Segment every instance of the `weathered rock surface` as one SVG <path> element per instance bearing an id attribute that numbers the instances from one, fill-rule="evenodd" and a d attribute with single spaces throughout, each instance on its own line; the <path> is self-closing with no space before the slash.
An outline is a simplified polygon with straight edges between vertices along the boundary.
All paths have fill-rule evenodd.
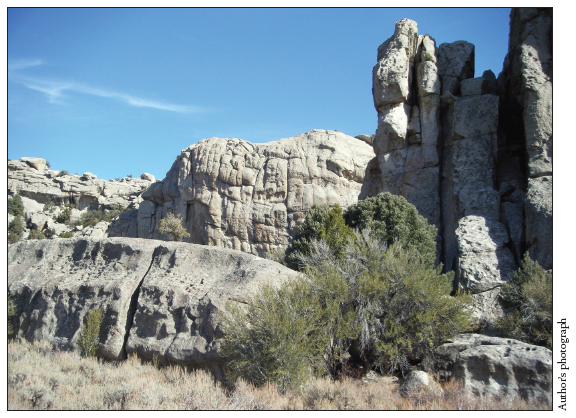
<path id="1" fill-rule="evenodd" d="M 552 202 L 551 198 L 552 178 L 552 58 L 552 8 L 514 8 L 511 13 L 509 51 L 502 77 L 498 82 L 506 87 L 505 101 L 511 112 L 515 115 L 514 124 L 509 127 L 510 131 L 519 131 L 525 133 L 520 139 L 528 157 L 526 164 L 528 173 L 528 191 L 525 203 L 526 219 L 526 247 L 531 257 L 539 262 L 546 269 L 552 268 Z"/>
<path id="2" fill-rule="evenodd" d="M 97 354 L 110 359 L 121 359 L 132 351 L 147 359 L 155 355 L 187 365 L 209 367 L 221 377 L 221 361 L 218 341 L 222 334 L 219 314 L 228 300 L 243 304 L 263 284 L 278 284 L 296 273 L 277 263 L 237 251 L 192 244 L 128 238 L 73 238 L 21 242 L 8 246 L 8 287 L 16 306 L 19 318 L 18 335 L 29 340 L 45 339 L 64 349 L 74 349 L 85 317 L 91 309 L 100 308 L 105 314 L 99 338 L 102 344 Z"/>
<path id="3" fill-rule="evenodd" d="M 498 78 L 489 69 L 475 79 L 474 45 L 464 41 L 441 44 L 438 49 L 430 35 L 418 36 L 416 23 L 405 19 L 397 23 L 394 35 L 378 48 L 377 63 L 373 71 L 373 91 L 375 107 L 378 113 L 378 126 L 373 142 L 376 159 L 369 164 L 361 199 L 385 191 L 404 196 L 425 217 L 439 228 L 439 259 L 447 270 L 455 270 L 458 286 L 472 291 L 476 307 L 476 316 L 489 324 L 503 313 L 497 300 L 500 287 L 517 267 L 525 250 L 545 268 L 552 268 L 552 167 L 551 99 L 552 75 L 552 10 L 543 9 L 513 9 L 511 15 L 510 44 L 503 71 Z"/>
<path id="4" fill-rule="evenodd" d="M 23 157 L 20 161 L 8 160 L 8 192 L 9 196 L 17 194 L 21 196 L 24 207 L 24 221 L 30 230 L 36 230 L 44 232 L 47 237 L 54 237 L 63 232 L 76 232 L 73 225 L 80 220 L 81 215 L 89 210 L 113 210 L 133 208 L 137 209 L 142 199 L 140 194 L 154 182 L 153 176 L 149 175 L 147 179 L 138 179 L 124 178 L 119 182 L 100 180 L 94 174 L 86 172 L 81 176 L 64 174 L 57 171 L 48 170 L 44 159 Z M 59 215 L 64 211 L 66 207 L 73 207 L 71 211 L 70 222 L 65 224 L 56 222 Z M 82 235 L 107 236 L 108 232 L 100 226 L 83 232 Z M 23 236 L 24 240 L 29 232 L 27 228 Z"/>
<path id="5" fill-rule="evenodd" d="M 357 202 L 363 183 L 367 164 L 375 156 L 372 147 L 366 142 L 335 131 L 314 130 L 308 133 L 263 144 L 254 144 L 238 139 L 210 138 L 184 149 L 164 179 L 154 184 L 141 195 L 144 200 L 139 206 L 137 216 L 126 214 L 121 223 L 113 225 L 109 234 L 128 235 L 137 230 L 137 236 L 143 238 L 161 238 L 156 226 L 167 213 L 179 213 L 187 230 L 191 235 L 190 242 L 235 249 L 258 255 L 286 246 L 296 233 L 308 210 L 315 204 L 339 205 L 344 207 Z"/>
<path id="6" fill-rule="evenodd" d="M 552 354 L 551 350 L 538 346 L 527 344 L 516 340 L 475 334 L 463 334 L 437 348 L 435 354 L 435 367 L 442 379 L 455 378 L 463 381 L 465 388 L 470 389 L 475 395 L 489 395 L 497 397 L 506 396 L 516 396 L 521 398 L 551 403 L 552 385 Z"/>
<path id="7" fill-rule="evenodd" d="M 443 394 L 443 390 L 439 384 L 427 373 L 423 371 L 411 371 L 401 383 L 399 389 L 400 393 L 403 397 L 421 399 L 429 396 L 434 397 L 438 397 Z"/>
<path id="8" fill-rule="evenodd" d="M 99 179 L 93 174 L 86 172 L 82 176 L 65 174 L 60 175 L 58 171 L 46 170 L 44 159 L 22 157 L 20 161 L 14 160 L 8 160 L 8 195 L 18 194 L 22 197 L 26 197 L 42 204 L 51 203 L 58 205 L 74 204 L 76 208 L 82 210 L 86 208 L 97 209 L 121 209 L 132 206 L 136 206 L 140 202 L 139 195 L 153 183 L 149 180 L 125 178 L 118 182 L 111 182 Z M 42 160 L 43 164 L 37 162 L 31 163 L 30 160 Z"/>

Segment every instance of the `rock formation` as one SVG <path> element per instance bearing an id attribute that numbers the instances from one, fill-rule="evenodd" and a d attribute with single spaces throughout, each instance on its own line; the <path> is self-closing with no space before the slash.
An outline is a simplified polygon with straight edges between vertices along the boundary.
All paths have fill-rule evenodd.
<path id="1" fill-rule="evenodd" d="M 377 63 L 373 71 L 373 97 L 378 116 L 378 126 L 373 142 L 376 157 L 368 166 L 369 175 L 360 199 L 385 191 L 404 196 L 424 216 L 439 229 L 438 248 L 439 259 L 447 270 L 455 270 L 458 285 L 474 293 L 477 317 L 490 321 L 503 313 L 497 299 L 500 285 L 511 277 L 525 250 L 546 269 L 552 268 L 551 135 L 551 26 L 551 9 L 514 9 L 511 15 L 510 45 L 503 71 L 497 79 L 489 69 L 474 79 L 474 45 L 463 41 L 437 46 L 429 35 L 418 36 L 417 23 L 406 19 L 397 23 L 394 35 L 378 48 Z"/>
<path id="2" fill-rule="evenodd" d="M 304 134 L 263 144 L 254 144 L 238 139 L 212 138 L 204 140 L 183 150 L 164 179 L 154 184 L 142 194 L 143 200 L 137 212 L 123 214 L 109 236 L 131 236 L 136 231 L 139 238 L 161 238 L 157 228 L 159 220 L 171 212 L 180 214 L 186 228 L 191 235 L 189 240 L 194 243 L 231 248 L 258 255 L 286 246 L 296 233 L 308 210 L 315 204 L 339 205 L 344 207 L 357 202 L 364 178 L 367 163 L 375 156 L 366 140 L 357 139 L 335 131 L 314 130 Z"/>
<path id="3" fill-rule="evenodd" d="M 513 396 L 540 402 L 548 402 L 551 406 L 552 380 L 552 352 L 548 348 L 527 344 L 516 340 L 475 334 L 463 334 L 437 348 L 435 352 L 432 369 L 444 380 L 455 378 L 461 380 L 466 388 L 471 390 L 475 395 L 500 397 Z"/>
<path id="4" fill-rule="evenodd" d="M 74 349 L 85 317 L 91 309 L 98 308 L 104 312 L 104 318 L 99 337 L 101 345 L 97 354 L 108 359 L 121 359 L 133 352 L 144 358 L 151 359 L 154 354 L 176 363 L 209 369 L 222 378 L 222 360 L 219 350 L 219 339 L 222 335 L 220 312 L 224 310 L 226 302 L 247 303 L 249 297 L 263 284 L 277 285 L 284 279 L 296 276 L 295 272 L 277 263 L 237 251 L 193 244 L 129 238 L 72 238 L 66 239 L 24 241 L 10 245 L 8 251 L 8 289 L 14 301 L 19 321 L 17 335 L 31 341 L 44 339 L 63 349 Z"/>
<path id="5" fill-rule="evenodd" d="M 71 208 L 71 217 L 72 223 L 88 210 L 114 210 L 137 209 L 142 199 L 140 195 L 145 190 L 154 182 L 154 177 L 146 173 L 142 174 L 142 179 L 134 179 L 126 177 L 118 181 L 97 179 L 96 175 L 86 172 L 81 176 L 76 174 L 70 175 L 63 171 L 49 170 L 45 159 L 24 157 L 19 160 L 8 160 L 8 196 L 19 194 L 22 198 L 24 205 L 24 220 L 28 229 L 25 230 L 24 238 L 31 229 L 47 232 L 51 235 L 56 236 L 63 232 L 73 232 L 77 235 L 89 235 L 95 228 L 79 232 L 81 228 L 76 228 L 70 224 L 57 223 L 56 219 L 66 207 Z M 110 223 L 104 222 L 98 229 L 104 232 L 96 232 L 96 236 L 105 236 Z"/>
<path id="6" fill-rule="evenodd" d="M 546 269 L 552 269 L 552 152 L 551 107 L 552 73 L 551 8 L 512 9 L 510 27 L 509 51 L 498 79 L 490 70 L 475 78 L 474 45 L 462 40 L 437 46 L 433 37 L 418 34 L 417 23 L 407 19 L 398 22 L 393 36 L 379 47 L 373 74 L 373 96 L 379 122 L 375 134 L 352 137 L 333 131 L 318 130 L 264 144 L 253 144 L 239 139 L 209 138 L 183 150 L 163 180 L 154 182 L 154 177 L 144 172 L 140 178 L 108 183 L 87 172 L 82 176 L 70 176 L 47 170 L 45 160 L 32 158 L 9 162 L 9 195 L 20 193 L 25 199 L 27 227 L 61 233 L 63 227 L 54 222 L 59 210 L 48 213 L 33 205 L 37 202 L 74 203 L 77 209 L 128 208 L 112 224 L 104 223 L 74 233 L 78 236 L 160 238 L 157 223 L 169 213 L 179 213 L 193 243 L 236 249 L 259 255 L 288 245 L 313 203 L 346 206 L 383 191 L 403 196 L 438 228 L 437 253 L 446 270 L 455 270 L 455 285 L 473 292 L 477 317 L 489 323 L 504 313 L 498 302 L 499 287 L 510 278 L 526 251 Z M 74 210 L 71 217 L 78 218 L 80 213 Z"/>

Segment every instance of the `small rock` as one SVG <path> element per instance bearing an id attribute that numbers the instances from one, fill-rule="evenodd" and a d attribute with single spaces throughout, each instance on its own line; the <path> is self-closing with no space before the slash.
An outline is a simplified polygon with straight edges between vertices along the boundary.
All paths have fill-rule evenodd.
<path id="1" fill-rule="evenodd" d="M 424 371 L 411 371 L 402 382 L 399 389 L 402 396 L 409 398 L 417 398 L 433 396 L 440 396 L 443 394 L 443 390 L 435 380 Z"/>

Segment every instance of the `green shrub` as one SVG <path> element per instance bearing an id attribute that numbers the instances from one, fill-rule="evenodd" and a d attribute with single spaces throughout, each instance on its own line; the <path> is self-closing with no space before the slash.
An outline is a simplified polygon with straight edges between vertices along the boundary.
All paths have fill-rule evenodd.
<path id="1" fill-rule="evenodd" d="M 8 243 L 10 244 L 15 243 L 19 241 L 20 241 L 21 237 L 20 235 L 12 233 L 8 233 Z"/>
<path id="2" fill-rule="evenodd" d="M 404 372 L 411 367 L 410 362 L 418 362 L 448 338 L 460 332 L 468 330 L 471 324 L 470 295 L 449 296 L 452 289 L 453 273 L 441 274 L 442 266 L 436 267 L 423 261 L 421 256 L 415 249 L 404 249 L 399 241 L 388 247 L 374 238 L 369 228 L 361 233 L 357 232 L 352 240 L 339 250 L 333 248 L 323 240 L 309 242 L 309 255 L 300 255 L 300 261 L 304 267 L 305 277 L 285 284 L 277 291 L 267 287 L 249 303 L 246 314 L 238 308 L 231 310 L 225 328 L 226 335 L 224 347 L 232 377 L 241 377 L 258 385 L 271 380 L 287 388 L 301 384 L 314 373 L 325 373 L 335 378 L 343 374 L 361 375 L 376 367 L 385 372 Z"/>
<path id="3" fill-rule="evenodd" d="M 8 313 L 8 323 L 7 327 L 8 331 L 8 337 L 13 337 L 16 332 L 15 319 L 16 321 L 16 310 L 15 305 L 10 295 L 11 294 L 8 294 L 7 311 L 8 309 L 7 315 Z"/>
<path id="4" fill-rule="evenodd" d="M 8 200 L 8 213 L 15 216 L 23 216 L 24 212 L 22 211 L 24 210 L 23 203 L 21 197 L 17 194 L 16 193 L 13 197 L 9 197 Z"/>
<path id="5" fill-rule="evenodd" d="M 94 226 L 102 221 L 110 222 L 117 216 L 121 213 L 127 209 L 116 209 L 114 210 L 102 210 L 104 211 L 96 210 L 88 210 L 82 214 L 79 222 L 84 228 L 90 226 Z"/>
<path id="6" fill-rule="evenodd" d="M 345 211 L 344 216 L 347 225 L 353 228 L 363 229 L 370 228 L 377 239 L 390 245 L 397 240 L 401 242 L 406 249 L 413 249 L 419 252 L 426 263 L 434 263 L 436 256 L 436 241 L 437 230 L 435 226 L 428 224 L 427 220 L 418 213 L 417 209 L 402 196 L 396 196 L 386 192 L 370 198 L 365 199 L 350 207 Z"/>
<path id="7" fill-rule="evenodd" d="M 24 228 L 21 218 L 17 216 L 10 223 L 8 227 L 8 232 L 11 233 L 16 234 L 20 236 L 23 232 Z"/>
<path id="8" fill-rule="evenodd" d="M 43 209 L 44 212 L 49 212 L 51 213 L 55 211 L 56 206 L 52 201 L 45 203 Z"/>
<path id="9" fill-rule="evenodd" d="M 291 268 L 296 269 L 303 267 L 298 264 L 298 254 L 308 255 L 310 248 L 310 242 L 315 239 L 318 240 L 322 239 L 326 241 L 328 245 L 339 253 L 342 249 L 353 237 L 353 232 L 351 228 L 346 225 L 343 215 L 342 209 L 337 205 L 331 208 L 326 205 L 314 205 L 306 215 L 305 219 L 299 228 L 299 232 L 285 252 L 285 264 Z"/>
<path id="10" fill-rule="evenodd" d="M 537 262 L 530 259 L 528 252 L 526 252 L 519 269 L 513 276 L 509 282 L 502 286 L 500 296 L 504 307 L 510 310 L 507 315 L 499 320 L 496 325 L 500 328 L 500 334 L 505 337 L 514 338 L 529 343 L 543 346 L 552 349 L 552 275 L 546 272 Z"/>
<path id="11" fill-rule="evenodd" d="M 448 296 L 452 290 L 453 273 L 441 274 L 442 265 L 434 269 L 432 264 L 424 261 L 416 250 L 403 247 L 399 241 L 388 247 L 374 238 L 369 229 L 356 234 L 354 242 L 346 246 L 343 257 L 337 257 L 329 247 L 321 242 L 314 245 L 309 256 L 303 258 L 312 293 L 319 299 L 329 312 L 322 332 L 329 332 L 328 339 L 335 342 L 335 350 L 329 350 L 329 356 L 334 356 L 332 370 L 338 371 L 338 362 L 345 366 L 338 351 L 349 348 L 350 354 L 362 363 L 364 373 L 374 366 L 385 372 L 404 371 L 409 368 L 409 360 L 421 359 L 447 338 L 469 328 L 471 323 L 471 301 L 469 295 Z"/>
<path id="12" fill-rule="evenodd" d="M 160 220 L 158 228 L 159 232 L 166 236 L 168 240 L 173 241 L 182 241 L 185 237 L 189 237 L 190 235 L 182 225 L 180 214 L 176 214 L 168 213 L 166 217 Z"/>
<path id="13" fill-rule="evenodd" d="M 70 175 L 69 174 L 67 170 L 62 170 L 55 176 L 57 177 L 61 177 L 66 175 Z"/>
<path id="14" fill-rule="evenodd" d="M 81 350 L 81 355 L 88 357 L 94 357 L 99 346 L 99 335 L 103 319 L 103 314 L 101 309 L 97 308 L 90 311 L 86 316 L 85 323 L 80 333 L 80 336 L 77 342 L 78 345 Z"/>
<path id="15" fill-rule="evenodd" d="M 63 232 L 59 234 L 59 237 L 62 238 L 71 238 L 73 237 L 73 233 L 69 231 L 65 231 L 67 232 Z"/>
<path id="16" fill-rule="evenodd" d="M 58 223 L 64 224 L 68 224 L 70 220 L 71 213 L 71 209 L 70 208 L 66 208 L 57 216 L 56 221 Z"/>
<path id="17" fill-rule="evenodd" d="M 28 237 L 29 240 L 34 239 L 41 240 L 39 239 L 44 239 L 46 238 L 45 234 L 41 231 L 33 229 L 31 230 L 30 231 Z"/>
<path id="18" fill-rule="evenodd" d="M 307 294 L 307 287 L 302 280 L 287 282 L 277 290 L 265 285 L 257 296 L 253 297 L 246 311 L 231 302 L 226 305 L 227 313 L 224 318 L 225 337 L 222 349 L 227 362 L 227 375 L 231 381 L 242 378 L 258 386 L 268 382 L 275 382 L 281 390 L 300 386 L 313 375 L 315 364 L 321 356 L 322 346 L 317 330 L 321 325 L 319 321 L 319 309 Z"/>

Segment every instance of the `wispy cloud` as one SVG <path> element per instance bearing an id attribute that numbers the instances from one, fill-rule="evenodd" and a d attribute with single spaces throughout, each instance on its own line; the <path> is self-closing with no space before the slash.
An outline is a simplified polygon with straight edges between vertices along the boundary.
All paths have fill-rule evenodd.
<path id="1" fill-rule="evenodd" d="M 30 67 L 38 66 L 44 64 L 43 60 L 37 59 L 20 59 L 16 60 L 10 60 L 8 64 L 8 70 L 10 71 L 14 71 L 24 69 Z"/>
<path id="2" fill-rule="evenodd" d="M 69 91 L 118 100 L 136 107 L 145 107 L 175 112 L 182 113 L 199 113 L 205 111 L 205 108 L 198 106 L 191 106 L 179 105 L 137 97 L 119 92 L 100 89 L 92 87 L 83 83 L 54 80 L 26 76 L 17 72 L 20 70 L 44 64 L 42 60 L 19 60 L 8 63 L 9 72 L 9 79 L 23 85 L 28 88 L 34 90 L 44 93 L 47 97 L 50 103 L 62 103 L 61 99 L 65 97 L 64 92 Z"/>

